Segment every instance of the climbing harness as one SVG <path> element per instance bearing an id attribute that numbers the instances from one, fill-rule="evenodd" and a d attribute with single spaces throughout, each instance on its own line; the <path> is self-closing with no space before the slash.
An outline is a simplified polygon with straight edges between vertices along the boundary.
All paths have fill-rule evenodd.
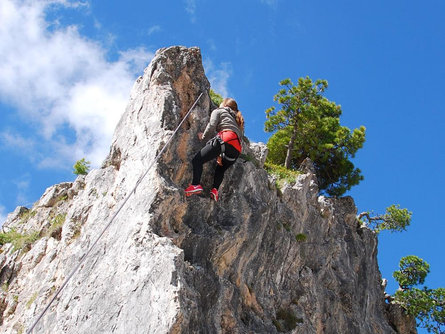
<path id="1" fill-rule="evenodd" d="M 206 144 L 206 145 L 210 145 L 214 147 L 216 147 L 219 145 L 221 150 L 220 154 L 217 158 L 217 161 L 218 165 L 222 166 L 223 162 L 222 163 L 223 159 L 224 159 L 231 162 L 236 160 L 236 158 L 232 158 L 228 157 L 225 153 L 225 143 L 222 139 L 222 138 L 217 135 L 213 138 L 209 140 Z"/>
<path id="2" fill-rule="evenodd" d="M 231 131 L 221 131 L 213 138 L 209 140 L 206 144 L 207 145 L 211 145 L 214 147 L 220 145 L 221 151 L 220 155 L 217 158 L 217 163 L 222 166 L 222 161 L 225 160 L 231 162 L 236 160 L 237 158 L 228 157 L 225 153 L 226 148 L 225 144 L 236 140 L 239 143 L 239 148 L 241 148 L 241 143 L 237 135 L 235 133 L 235 137 L 231 138 L 230 137 L 227 141 L 223 140 L 224 134 L 225 133 L 229 132 L 234 133 Z M 239 151 L 240 151 L 237 146 L 233 146 Z"/>
<path id="3" fill-rule="evenodd" d="M 27 331 L 26 334 L 30 334 L 38 323 L 67 284 L 77 271 L 88 256 L 109 227 L 110 227 L 114 220 L 125 205 L 131 196 L 136 190 L 139 185 L 157 161 L 171 141 L 183 123 L 187 118 L 193 109 L 196 105 L 203 94 L 202 92 L 195 101 L 192 106 L 182 120 L 161 150 L 149 166 L 144 174 L 139 178 L 134 187 L 124 200 L 120 206 L 113 215 L 108 223 L 94 242 L 86 252 L 82 256 L 77 264 L 51 299 L 48 304 L 36 319 L 32 325 Z"/>

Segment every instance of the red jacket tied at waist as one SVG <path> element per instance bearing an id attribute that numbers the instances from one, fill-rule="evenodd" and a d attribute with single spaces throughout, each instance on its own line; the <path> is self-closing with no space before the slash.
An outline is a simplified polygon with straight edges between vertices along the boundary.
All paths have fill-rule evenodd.
<path id="1" fill-rule="evenodd" d="M 241 143 L 236 133 L 232 131 L 222 131 L 218 133 L 218 135 L 224 142 L 229 144 L 236 148 L 240 153 L 242 150 Z"/>

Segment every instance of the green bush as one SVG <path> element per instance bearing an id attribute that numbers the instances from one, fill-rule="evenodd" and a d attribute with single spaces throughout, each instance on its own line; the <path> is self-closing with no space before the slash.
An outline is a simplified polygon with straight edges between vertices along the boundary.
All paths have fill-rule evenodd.
<path id="1" fill-rule="evenodd" d="M 52 236 L 54 232 L 61 228 L 64 223 L 66 218 L 66 214 L 59 214 L 51 220 L 50 225 L 46 232 L 41 235 L 39 231 L 30 231 L 32 232 L 22 234 L 13 229 L 7 232 L 0 233 L 0 246 L 8 243 L 12 243 L 14 247 L 12 251 L 21 250 L 29 246 L 43 236 Z"/>
<path id="2" fill-rule="evenodd" d="M 296 237 L 295 235 L 296 241 L 301 242 L 303 242 L 307 240 L 307 236 L 304 234 L 302 233 L 297 234 Z"/>
<path id="3" fill-rule="evenodd" d="M 73 173 L 76 175 L 87 175 L 90 169 L 90 162 L 85 160 L 85 158 L 81 158 L 83 159 L 79 160 L 74 164 L 73 169 Z"/>
<path id="4" fill-rule="evenodd" d="M 39 232 L 35 231 L 29 233 L 23 234 L 22 234 L 18 232 L 14 229 L 10 230 L 12 231 L 0 233 L 0 245 L 3 245 L 8 243 L 12 243 L 14 247 L 13 251 L 24 249 L 26 247 L 30 245 L 34 242 L 39 239 Z"/>
<path id="5" fill-rule="evenodd" d="M 8 232 L 0 233 L 0 245 L 5 245 L 3 244 L 11 243 L 13 239 L 13 234 L 11 233 L 12 231 Z"/>
<path id="6" fill-rule="evenodd" d="M 217 93 L 212 89 L 211 88 L 209 94 L 212 101 L 216 106 L 218 106 L 222 103 L 223 99 L 223 97 L 219 94 Z"/>
<path id="7" fill-rule="evenodd" d="M 264 166 L 264 167 L 268 173 L 277 177 L 277 184 L 279 188 L 283 186 L 284 184 L 285 183 L 292 184 L 296 182 L 296 180 L 297 176 L 301 174 L 301 172 L 285 168 L 285 167 L 281 165 L 277 165 L 269 162 L 266 162 Z"/>

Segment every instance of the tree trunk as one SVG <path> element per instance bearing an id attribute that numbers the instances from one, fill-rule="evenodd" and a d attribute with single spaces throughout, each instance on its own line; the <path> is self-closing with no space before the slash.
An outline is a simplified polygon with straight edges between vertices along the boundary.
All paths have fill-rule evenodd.
<path id="1" fill-rule="evenodd" d="M 295 126 L 294 125 L 291 137 L 288 144 L 286 157 L 285 162 L 285 166 L 288 170 L 289 169 L 291 168 L 292 156 L 295 141 L 297 133 L 297 127 Z"/>

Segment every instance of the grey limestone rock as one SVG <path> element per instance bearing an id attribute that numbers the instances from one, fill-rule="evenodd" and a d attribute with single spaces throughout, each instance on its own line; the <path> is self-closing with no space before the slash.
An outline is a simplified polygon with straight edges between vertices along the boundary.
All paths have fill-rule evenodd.
<path id="1" fill-rule="evenodd" d="M 2 245 L 0 257 L 0 285 L 5 285 L 0 297 L 0 332 L 5 333 L 23 333 L 40 313 L 139 181 L 139 185 L 98 243 L 37 325 L 33 333 L 366 333 L 415 333 L 414 323 L 399 317 L 395 326 L 386 303 L 377 262 L 377 239 L 373 232 L 358 225 L 353 198 L 320 198 L 315 176 L 310 167 L 291 184 L 278 191 L 270 182 L 270 177 L 262 167 L 267 153 L 264 143 L 250 146 L 259 164 L 241 158 L 228 170 L 220 192 L 220 202 L 211 201 L 208 193 L 213 171 L 212 162 L 206 165 L 203 179 L 204 195 L 185 198 L 183 190 L 192 178 L 191 159 L 201 145 L 196 134 L 203 130 L 211 112 L 208 81 L 204 72 L 199 48 L 169 47 L 158 51 L 151 63 L 134 85 L 128 106 L 116 129 L 109 154 L 102 167 L 75 181 L 51 187 L 31 210 L 19 210 L 8 218 L 7 229 L 15 228 L 23 234 L 38 233 L 38 238 L 23 249 L 16 249 L 10 244 Z M 142 176 L 201 92 L 203 96 L 160 159 L 141 181 Z"/>
<path id="2" fill-rule="evenodd" d="M 263 143 L 262 142 L 256 143 L 252 142 L 251 144 L 250 142 L 249 148 L 251 151 L 253 155 L 258 162 L 258 167 L 263 167 L 267 158 L 268 150 L 267 146 Z"/>

